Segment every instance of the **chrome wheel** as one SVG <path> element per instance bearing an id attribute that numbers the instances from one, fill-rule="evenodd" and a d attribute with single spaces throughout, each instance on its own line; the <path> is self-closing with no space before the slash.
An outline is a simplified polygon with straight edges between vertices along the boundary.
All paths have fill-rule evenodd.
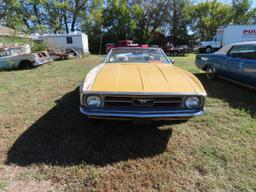
<path id="1" fill-rule="evenodd" d="M 215 71 L 212 67 L 208 66 L 206 71 L 206 75 L 207 79 L 211 80 L 214 79 L 215 75 Z"/>

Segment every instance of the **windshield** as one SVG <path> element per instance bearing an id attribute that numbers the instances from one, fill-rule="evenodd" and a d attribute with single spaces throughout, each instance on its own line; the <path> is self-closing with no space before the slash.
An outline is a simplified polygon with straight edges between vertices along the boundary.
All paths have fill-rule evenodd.
<path id="1" fill-rule="evenodd" d="M 229 45 L 227 45 L 223 47 L 213 54 L 215 54 L 226 55 L 229 50 L 230 50 L 231 46 Z"/>
<path id="2" fill-rule="evenodd" d="M 105 63 L 121 63 L 119 62 L 126 63 L 157 63 L 170 64 L 170 62 L 162 51 L 158 49 L 133 49 L 129 48 L 131 49 L 112 49 L 105 61 Z"/>
<path id="3" fill-rule="evenodd" d="M 18 55 L 22 54 L 22 49 L 20 48 L 9 48 L 7 51 L 8 55 Z"/>
<path id="4" fill-rule="evenodd" d="M 10 56 L 14 55 L 18 55 L 22 54 L 22 49 L 20 48 L 7 48 L 9 49 L 4 49 L 0 50 L 0 57 Z"/>

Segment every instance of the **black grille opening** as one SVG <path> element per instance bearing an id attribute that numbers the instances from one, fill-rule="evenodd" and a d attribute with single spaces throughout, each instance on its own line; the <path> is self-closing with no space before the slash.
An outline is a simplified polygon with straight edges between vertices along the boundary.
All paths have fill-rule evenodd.
<path id="1" fill-rule="evenodd" d="M 104 99 L 104 108 L 115 109 L 142 109 L 153 110 L 170 109 L 181 109 L 183 105 L 183 97 L 176 97 L 156 96 L 105 96 Z"/>
<path id="2" fill-rule="evenodd" d="M 132 107 L 132 105 L 133 107 L 132 102 L 128 103 L 118 102 L 105 102 L 104 108 L 105 106 L 105 108 L 110 107 Z"/>

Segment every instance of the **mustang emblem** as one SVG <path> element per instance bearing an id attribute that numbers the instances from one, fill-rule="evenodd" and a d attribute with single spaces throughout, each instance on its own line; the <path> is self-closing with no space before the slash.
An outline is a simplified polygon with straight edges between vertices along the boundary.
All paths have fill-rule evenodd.
<path id="1" fill-rule="evenodd" d="M 152 99 L 134 99 L 133 101 L 133 105 L 138 106 L 152 106 L 154 104 L 154 100 Z"/>

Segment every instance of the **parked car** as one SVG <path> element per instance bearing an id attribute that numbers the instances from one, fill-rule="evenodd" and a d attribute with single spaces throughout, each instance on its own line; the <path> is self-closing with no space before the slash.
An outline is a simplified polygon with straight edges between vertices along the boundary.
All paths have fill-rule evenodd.
<path id="1" fill-rule="evenodd" d="M 189 54 L 190 53 L 190 49 L 188 45 L 181 45 L 177 47 L 181 48 L 179 49 L 183 49 L 185 54 Z"/>
<path id="2" fill-rule="evenodd" d="M 0 49 L 0 70 L 10 69 L 17 68 L 29 68 L 47 63 L 51 61 L 53 61 L 48 57 L 47 52 L 29 53 L 24 53 L 21 47 L 15 47 L 13 48 L 4 48 Z"/>
<path id="3" fill-rule="evenodd" d="M 113 48 L 108 54 L 103 63 L 94 68 L 89 72 L 80 87 L 80 111 L 90 118 L 145 119 L 155 119 L 160 120 L 165 119 L 184 120 L 204 114 L 204 105 L 206 93 L 201 83 L 194 75 L 175 66 L 171 62 L 160 48 L 150 48 L 128 47 L 126 48 Z"/>
<path id="4" fill-rule="evenodd" d="M 216 76 L 222 77 L 229 80 L 251 87 L 256 88 L 256 41 L 249 41 L 251 42 L 246 42 L 231 44 L 225 46 L 217 52 L 213 54 L 203 55 L 201 54 L 196 56 L 196 63 L 197 67 L 205 71 L 208 79 L 212 79 Z"/>
<path id="5" fill-rule="evenodd" d="M 164 52 L 165 52 L 167 56 L 184 56 L 187 52 L 185 51 L 187 50 L 176 46 L 171 46 L 173 45 L 169 46 L 168 46 L 164 48 Z"/>

